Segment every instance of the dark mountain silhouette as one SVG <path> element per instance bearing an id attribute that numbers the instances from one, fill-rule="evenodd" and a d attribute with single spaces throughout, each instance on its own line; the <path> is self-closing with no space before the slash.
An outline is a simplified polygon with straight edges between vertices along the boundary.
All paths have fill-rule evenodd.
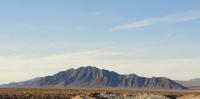
<path id="1" fill-rule="evenodd" d="M 57 73 L 57 74 L 50 76 L 49 76 L 38 78 L 31 80 L 22 82 L 12 83 L 0 86 L 3 87 L 63 87 L 90 87 L 88 88 L 95 87 L 109 87 L 128 88 L 147 88 L 166 89 L 187 89 L 187 88 L 179 84 L 174 81 L 164 77 L 153 77 L 151 78 L 141 77 L 134 74 L 124 75 L 119 74 L 115 72 L 102 69 L 99 69 L 95 67 L 88 66 L 86 67 L 81 67 L 77 69 L 71 69 Z"/>

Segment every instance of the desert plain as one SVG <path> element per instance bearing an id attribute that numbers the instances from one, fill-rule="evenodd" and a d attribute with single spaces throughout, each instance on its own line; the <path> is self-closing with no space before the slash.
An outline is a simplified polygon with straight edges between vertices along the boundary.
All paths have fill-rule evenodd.
<path id="1" fill-rule="evenodd" d="M 138 89 L 118 88 L 68 88 L 64 89 L 46 88 L 1 88 L 0 91 L 0 99 L 200 99 L 200 90 L 170 90 L 148 89 Z"/>

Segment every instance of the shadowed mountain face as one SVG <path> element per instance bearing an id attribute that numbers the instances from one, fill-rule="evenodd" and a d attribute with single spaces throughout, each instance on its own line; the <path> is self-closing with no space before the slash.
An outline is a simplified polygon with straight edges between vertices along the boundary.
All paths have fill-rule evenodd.
<path id="1" fill-rule="evenodd" d="M 6 85 L 2 85 L 2 87 L 112 87 L 127 88 L 125 87 L 132 88 L 148 88 L 167 89 L 187 89 L 187 88 L 179 84 L 174 81 L 164 77 L 155 77 L 151 78 L 141 77 L 134 74 L 124 75 L 119 74 L 115 72 L 102 69 L 99 69 L 95 67 L 88 66 L 86 67 L 81 67 L 77 69 L 71 69 L 57 73 L 57 74 L 50 76 L 48 76 L 27 81 L 24 82 L 12 83 Z"/>

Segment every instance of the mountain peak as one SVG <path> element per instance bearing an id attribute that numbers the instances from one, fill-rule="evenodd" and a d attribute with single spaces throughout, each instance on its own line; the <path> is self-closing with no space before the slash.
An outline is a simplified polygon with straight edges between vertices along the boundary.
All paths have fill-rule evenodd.
<path id="1" fill-rule="evenodd" d="M 102 70 L 94 66 L 84 66 L 86 67 L 83 66 L 79 68 L 77 69 L 79 69 L 92 70 Z"/>
<path id="2" fill-rule="evenodd" d="M 96 67 L 92 66 L 88 66 L 84 67 L 81 67 L 76 69 L 72 69 L 74 68 L 64 71 L 60 72 L 51 76 L 42 77 L 38 79 L 17 83 L 10 85 L 6 85 L 7 87 L 11 86 L 12 87 L 35 87 L 33 86 L 42 87 L 118 87 L 139 88 L 156 88 L 163 89 L 161 88 L 168 89 L 187 89 L 187 88 L 179 84 L 174 81 L 164 77 L 155 77 L 149 78 L 137 76 L 136 74 L 122 75 L 117 73 L 113 71 L 109 71 L 104 69 L 100 69 Z"/>

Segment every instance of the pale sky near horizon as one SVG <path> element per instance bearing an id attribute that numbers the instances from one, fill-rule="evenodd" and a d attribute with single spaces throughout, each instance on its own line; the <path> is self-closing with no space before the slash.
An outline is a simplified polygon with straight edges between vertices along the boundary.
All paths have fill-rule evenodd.
<path id="1" fill-rule="evenodd" d="M 0 2 L 0 77 L 0 84 L 17 81 L 21 81 L 43 76 L 50 75 L 71 68 L 77 68 L 81 66 L 86 66 L 90 65 L 118 72 L 124 74 L 134 73 L 141 76 L 151 77 L 154 76 L 161 76 L 168 77 L 172 79 L 185 80 L 196 78 L 200 78 L 200 28 L 200 0 L 125 0 L 44 0 L 4 0 Z"/>

